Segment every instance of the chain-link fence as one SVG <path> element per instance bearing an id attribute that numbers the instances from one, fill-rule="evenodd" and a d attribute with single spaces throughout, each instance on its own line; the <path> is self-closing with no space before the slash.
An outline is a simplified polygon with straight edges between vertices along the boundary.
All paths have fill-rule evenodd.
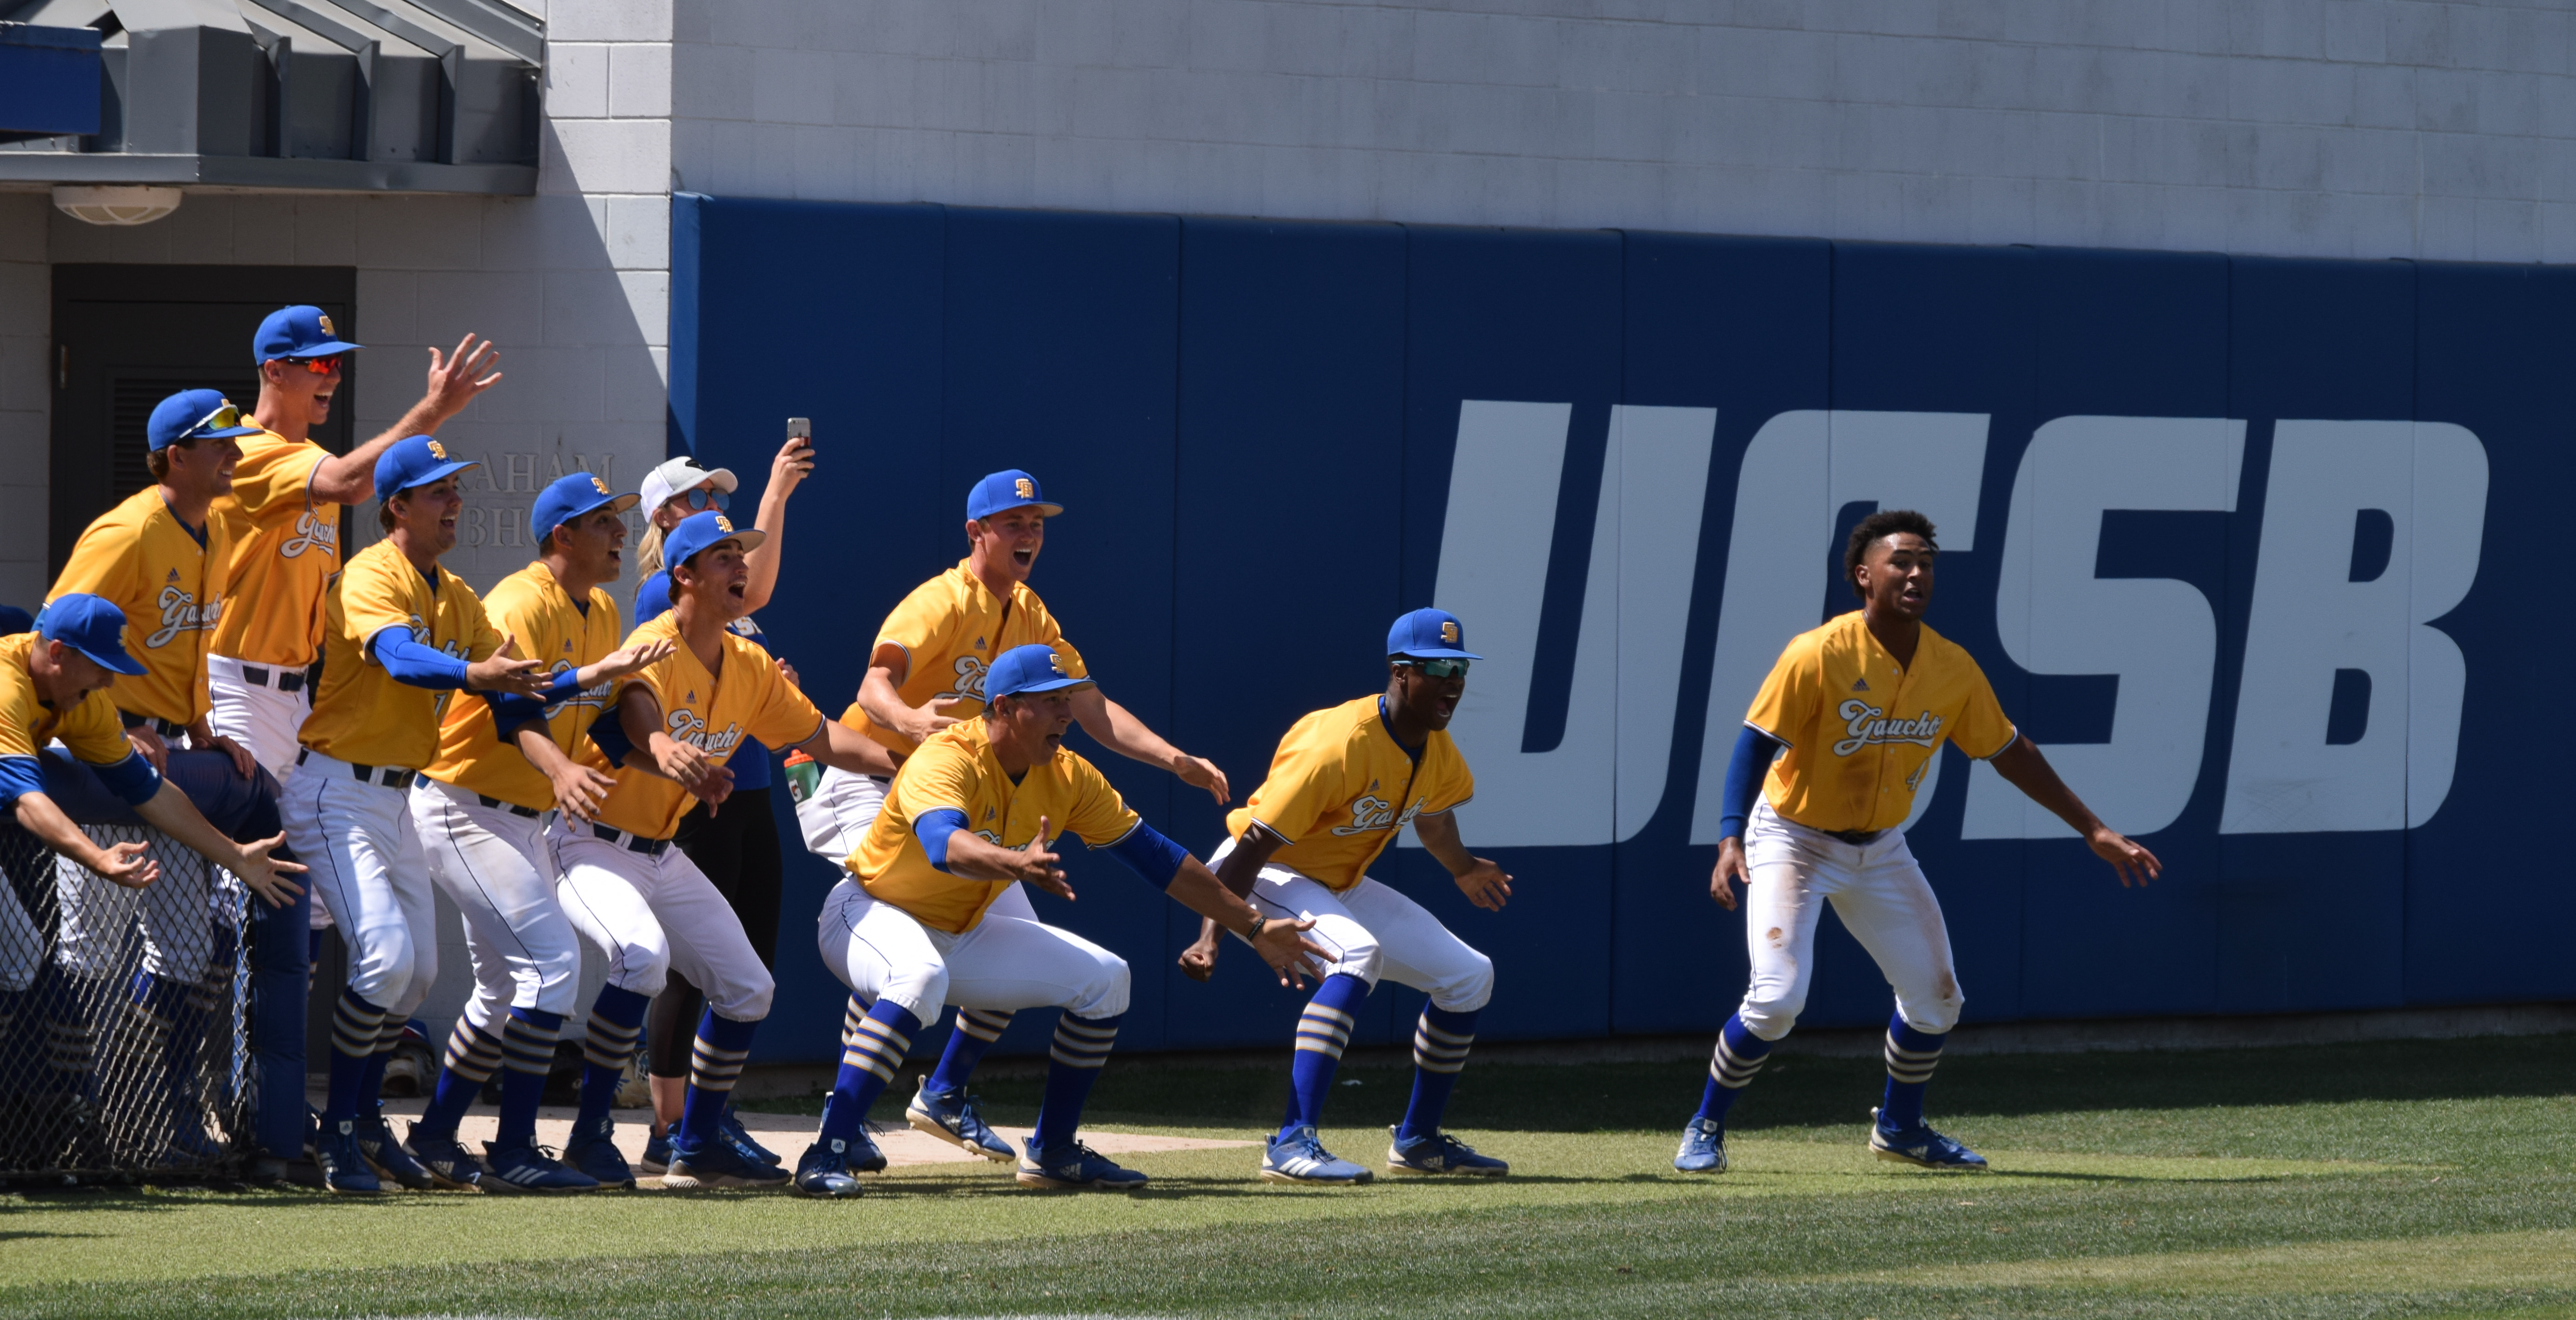
<path id="1" fill-rule="evenodd" d="M 56 854 L 15 825 L 0 824 L 0 865 L 9 883 L 0 904 L 0 1179 L 15 1181 L 220 1175 L 251 1150 L 249 1122 L 257 1103 L 258 1075 L 249 1049 L 250 957 L 248 897 L 240 881 L 157 832 L 131 825 L 88 825 L 85 830 L 98 843 L 142 842 L 160 867 L 158 879 L 143 889 L 125 888 Z"/>

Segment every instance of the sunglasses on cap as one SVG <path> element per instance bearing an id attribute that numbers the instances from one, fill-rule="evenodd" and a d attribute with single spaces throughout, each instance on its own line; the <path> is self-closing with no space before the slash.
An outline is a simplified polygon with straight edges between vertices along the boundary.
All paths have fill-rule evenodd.
<path id="1" fill-rule="evenodd" d="M 332 355 L 304 358 L 287 357 L 281 360 L 301 365 L 312 374 L 327 376 L 342 369 L 346 354 L 332 354 Z"/>
<path id="2" fill-rule="evenodd" d="M 1405 662 L 1427 677 L 1437 679 L 1463 677 L 1467 674 L 1470 662 L 1463 659 L 1413 659 Z"/>
<path id="3" fill-rule="evenodd" d="M 674 495 L 673 499 L 681 502 L 694 511 L 703 512 L 711 509 L 721 511 L 729 509 L 729 494 L 702 484 Z"/>
<path id="4" fill-rule="evenodd" d="M 182 438 L 201 438 L 203 433 L 213 430 L 224 430 L 241 426 L 242 414 L 238 405 L 227 401 L 183 431 Z"/>

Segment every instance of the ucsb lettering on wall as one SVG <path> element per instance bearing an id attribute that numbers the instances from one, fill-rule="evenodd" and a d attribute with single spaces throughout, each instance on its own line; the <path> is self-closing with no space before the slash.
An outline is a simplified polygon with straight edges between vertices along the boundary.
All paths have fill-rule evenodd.
<path id="1" fill-rule="evenodd" d="M 1063 504 L 1033 581 L 1114 698 L 1250 790 L 1297 714 L 1380 687 L 1385 621 L 1424 602 L 1458 612 L 1481 654 L 1453 731 L 1479 779 L 1464 835 L 1520 877 L 1505 913 L 1479 913 L 1411 846 L 1377 868 L 1498 960 L 1493 1032 L 1528 1037 L 1712 1030 L 1742 991 L 1742 925 L 1706 898 L 1722 766 L 1747 702 L 1787 637 L 1853 605 L 1838 576 L 1843 533 L 1873 507 L 1918 507 L 1941 527 L 1934 625 L 1978 656 L 2010 715 L 2106 819 L 2159 851 L 2166 880 L 2126 892 L 2065 827 L 1953 750 L 1929 768 L 1908 833 L 1945 904 L 1973 1020 L 2286 1011 L 2566 998 L 2576 978 L 2556 936 L 2576 917 L 2576 879 L 2548 845 L 2566 785 L 2545 713 L 2566 631 L 2551 596 L 2559 493 L 2576 473 L 2576 273 L 2539 267 L 2347 262 L 780 203 L 682 197 L 675 205 L 673 444 L 744 471 L 763 469 L 787 413 L 813 416 L 822 468 L 797 499 L 780 593 L 762 621 L 827 709 L 847 702 L 877 623 L 902 592 L 964 554 L 962 493 L 984 471 L 1027 466 Z M 1074 859 L 1079 902 L 1041 909 L 1127 955 L 1137 973 L 1136 1045 L 1275 1045 L 1296 1007 L 1238 958 L 1203 988 L 1168 971 L 1193 921 L 1116 870 Z M 1223 832 L 1215 802 L 1078 739 L 1144 813 L 1205 856 Z M 1836 930 L 1823 945 L 1809 1023 L 1883 1021 L 1887 991 L 1864 954 Z M 827 1052 L 836 996 L 787 957 L 782 1001 L 812 998 L 812 1055 Z M 796 863 L 789 948 L 832 877 Z M 1412 1008 L 1390 987 L 1371 999 L 1372 1029 L 1387 1034 Z"/>

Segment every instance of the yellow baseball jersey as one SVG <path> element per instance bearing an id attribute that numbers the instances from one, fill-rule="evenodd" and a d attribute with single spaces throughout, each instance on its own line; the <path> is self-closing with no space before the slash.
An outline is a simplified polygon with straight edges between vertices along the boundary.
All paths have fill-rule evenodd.
<path id="1" fill-rule="evenodd" d="M 1901 826 L 1910 813 L 1914 794 L 1945 739 L 1978 760 L 2002 752 L 2017 736 L 1979 666 L 1964 649 L 1924 626 L 1911 669 L 1901 666 L 1869 630 L 1856 610 L 1794 638 L 1779 658 L 1744 719 L 1747 725 L 1787 745 L 1766 776 L 1765 793 L 1774 810 L 1791 821 L 1828 832 L 1880 830 Z"/>
<path id="2" fill-rule="evenodd" d="M 1475 781 L 1447 732 L 1430 732 L 1418 761 L 1396 742 L 1381 714 L 1381 697 L 1373 695 L 1307 714 L 1294 724 L 1279 745 L 1264 783 L 1226 819 L 1230 836 L 1241 837 L 1255 822 L 1287 842 L 1271 858 L 1339 892 L 1352 888 L 1402 827 L 1419 815 L 1442 815 L 1472 800 Z"/>
<path id="3" fill-rule="evenodd" d="M 105 692 L 91 692 L 69 710 L 56 710 L 39 699 L 29 667 L 29 653 L 42 639 L 33 632 L 0 637 L 0 757 L 34 757 L 50 742 L 59 738 L 77 759 L 92 765 L 115 765 L 132 753 L 115 708 Z"/>
<path id="4" fill-rule="evenodd" d="M 906 680 L 896 688 L 904 704 L 919 708 L 935 699 L 963 698 L 965 703 L 946 713 L 964 722 L 982 713 L 984 672 L 1001 652 L 1020 645 L 1045 644 L 1056 650 L 1064 674 L 1078 678 L 1088 676 L 1081 655 L 1066 639 L 1039 597 L 1023 583 L 1015 584 L 1008 598 L 995 596 L 961 559 L 955 567 L 913 589 L 885 620 L 874 647 L 893 643 L 909 655 Z M 842 723 L 867 734 L 899 755 L 914 751 L 914 742 L 895 731 L 877 727 L 854 701 L 841 716 Z"/>
<path id="5" fill-rule="evenodd" d="M 933 868 L 913 826 L 923 814 L 949 808 L 964 814 L 975 836 L 1005 848 L 1024 848 L 1036 835 L 1042 817 L 1054 832 L 1050 841 L 1068 831 L 1093 848 L 1111 845 L 1135 830 L 1141 819 L 1089 761 L 1061 745 L 1049 761 L 1032 765 L 1015 785 L 992 753 L 985 722 L 979 717 L 939 731 L 901 765 L 879 813 L 845 864 L 872 897 L 897 906 L 931 928 L 958 934 L 973 928 L 1011 882 L 971 880 Z"/>
<path id="6" fill-rule="evenodd" d="M 606 591 L 592 587 L 586 612 L 577 606 L 546 564 L 538 561 L 501 580 L 482 604 L 496 631 L 515 639 L 519 655 L 549 659 L 549 672 L 582 669 L 616 650 L 622 627 L 619 611 Z M 523 807 L 544 811 L 555 806 L 552 784 L 516 746 L 501 743 L 493 710 L 484 694 L 465 693 L 449 705 L 441 725 L 436 758 L 424 771 L 431 778 Z M 616 685 L 612 680 L 585 690 L 544 710 L 550 738 L 570 757 L 577 759 L 592 721 L 608 710 Z"/>
<path id="7" fill-rule="evenodd" d="M 728 630 L 721 633 L 721 674 L 710 674 L 681 637 L 677 612 L 666 612 L 636 628 L 625 644 L 636 645 L 667 639 L 678 643 L 673 653 L 625 680 L 648 685 L 659 699 L 668 736 L 696 747 L 719 763 L 728 762 L 747 737 L 775 749 L 808 742 L 821 728 L 825 717 L 760 646 Z M 583 741 L 584 762 L 613 775 L 617 781 L 597 816 L 602 823 L 651 839 L 670 839 L 696 801 L 679 783 L 641 769 L 612 767 L 594 743 Z M 648 755 L 640 744 L 634 754 Z"/>
<path id="8" fill-rule="evenodd" d="M 213 518 L 224 523 L 233 552 L 225 590 L 230 598 L 247 602 L 244 609 L 228 611 L 216 628 L 210 652 L 260 665 L 302 668 L 321 653 L 327 625 L 325 598 L 329 577 L 340 570 L 340 507 L 314 499 L 309 488 L 316 468 L 331 455 L 317 443 L 288 441 L 272 432 L 241 437 L 232 493 L 215 500 Z"/>
<path id="9" fill-rule="evenodd" d="M 489 658 L 503 643 L 472 589 L 442 566 L 434 568 L 435 583 L 386 539 L 358 553 L 327 590 L 324 671 L 299 740 L 313 750 L 351 763 L 419 769 L 430 764 L 439 748 L 441 721 L 457 691 L 417 687 L 397 681 L 377 660 L 366 643 L 388 627 L 406 628 L 417 642 L 468 663 Z"/>
<path id="10" fill-rule="evenodd" d="M 142 675 L 118 677 L 108 692 L 118 709 L 187 725 L 209 710 L 205 647 L 223 612 L 224 584 L 230 553 L 229 531 L 221 519 L 209 515 L 203 546 L 170 509 L 156 485 L 137 492 L 100 517 L 84 532 L 46 600 L 79 591 L 114 602 L 125 613 L 124 647 L 147 671 Z"/>

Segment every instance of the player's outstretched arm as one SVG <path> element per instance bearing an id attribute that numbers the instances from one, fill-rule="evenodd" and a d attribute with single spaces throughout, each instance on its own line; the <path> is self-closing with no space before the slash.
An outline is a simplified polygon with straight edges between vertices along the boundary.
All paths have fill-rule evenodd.
<path id="1" fill-rule="evenodd" d="M 511 740 L 536 769 L 550 780 L 559 809 L 574 819 L 586 822 L 594 820 L 598 809 L 617 782 L 613 777 L 569 758 L 552 739 L 543 720 L 526 723 L 512 732 Z"/>
<path id="2" fill-rule="evenodd" d="M 209 862 L 233 873 L 273 908 L 282 907 L 302 892 L 302 887 L 288 878 L 308 869 L 300 863 L 273 859 L 271 852 L 283 844 L 283 834 L 247 843 L 237 843 L 212 827 L 182 790 L 165 779 L 152 798 L 133 807 L 137 814 L 157 830 L 195 851 Z"/>
<path id="3" fill-rule="evenodd" d="M 825 765 L 851 773 L 880 777 L 891 777 L 897 769 L 891 752 L 874 740 L 834 720 L 825 719 L 815 735 L 797 748 Z"/>
<path id="4" fill-rule="evenodd" d="M 918 709 L 902 702 L 898 689 L 908 670 L 908 657 L 899 645 L 879 644 L 856 695 L 857 704 L 877 726 L 894 731 L 916 745 L 958 720 L 948 713 L 963 704 L 961 698 L 937 699 Z"/>
<path id="5" fill-rule="evenodd" d="M 1257 822 L 1249 825 L 1214 869 L 1212 874 L 1232 894 L 1247 901 L 1262 868 L 1286 841 Z M 1204 919 L 1198 939 L 1184 950 L 1178 960 L 1182 971 L 1193 980 L 1205 982 L 1211 978 L 1219 949 L 1219 929 L 1215 921 Z"/>
<path id="6" fill-rule="evenodd" d="M 1463 844 L 1453 811 L 1433 815 L 1417 815 L 1412 822 L 1417 838 L 1425 848 L 1448 869 L 1461 890 L 1477 907 L 1500 912 L 1510 898 L 1512 877 L 1491 860 L 1472 856 Z"/>
<path id="7" fill-rule="evenodd" d="M 945 856 L 937 863 L 950 874 L 973 880 L 1026 882 L 1071 901 L 1075 897 L 1060 866 L 1060 855 L 1046 847 L 1050 821 L 1042 815 L 1036 833 L 1024 848 L 1005 848 L 961 828 L 945 836 Z"/>
<path id="8" fill-rule="evenodd" d="M 651 771 L 681 783 L 690 793 L 715 808 L 729 795 L 733 779 L 730 770 L 695 746 L 672 738 L 665 732 L 663 712 L 657 697 L 647 684 L 637 683 L 621 688 L 616 712 L 627 741 L 642 753 Z"/>
<path id="9" fill-rule="evenodd" d="M 469 332 L 449 356 L 432 346 L 426 394 L 391 427 L 345 455 L 328 458 L 315 467 L 309 488 L 317 500 L 351 505 L 374 499 L 373 473 L 377 461 L 391 444 L 414 435 L 431 434 L 503 377 L 491 368 L 497 365 L 497 349 L 488 341 L 477 342 L 476 336 Z"/>
<path id="10" fill-rule="evenodd" d="M 2071 826 L 2099 856 L 2114 867 L 2123 886 L 2144 885 L 2161 874 L 2161 864 L 2151 851 L 2107 827 L 2063 782 L 2038 748 L 2025 737 L 2016 736 L 2013 742 L 1990 759 L 1990 764 L 2009 782 Z"/>
<path id="11" fill-rule="evenodd" d="M 1124 707 L 1105 697 L 1096 684 L 1070 693 L 1076 720 L 1090 736 L 1107 748 L 1129 758 L 1162 767 L 1190 785 L 1207 790 L 1219 805 L 1230 803 L 1230 785 L 1224 773 L 1207 760 L 1181 752 L 1152 731 Z"/>
<path id="12" fill-rule="evenodd" d="M 15 798 L 13 808 L 17 823 L 56 852 L 123 887 L 141 889 L 158 879 L 158 864 L 147 855 L 145 845 L 136 841 L 100 847 L 72 822 L 46 794 L 31 791 Z"/>
<path id="13" fill-rule="evenodd" d="M 1168 896 L 1203 916 L 1203 935 L 1211 939 L 1218 928 L 1245 938 L 1286 988 L 1302 989 L 1309 979 L 1321 981 L 1322 969 L 1335 961 L 1333 953 L 1303 935 L 1313 927 L 1312 919 L 1270 919 L 1229 889 L 1221 879 L 1196 859 L 1186 856 L 1165 890 Z"/>

